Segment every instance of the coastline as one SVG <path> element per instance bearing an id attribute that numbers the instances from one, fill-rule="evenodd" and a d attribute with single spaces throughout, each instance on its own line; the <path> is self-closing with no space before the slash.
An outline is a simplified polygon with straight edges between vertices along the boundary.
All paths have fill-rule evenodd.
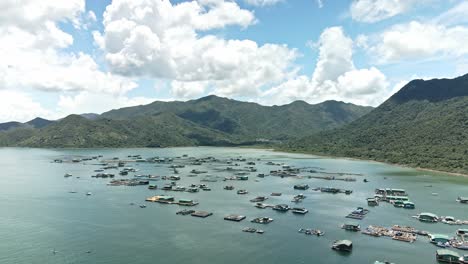
<path id="1" fill-rule="evenodd" d="M 343 156 L 336 156 L 321 154 L 317 154 L 312 152 L 290 151 L 282 149 L 274 149 L 273 147 L 273 151 L 280 152 L 290 153 L 305 154 L 313 155 L 318 157 L 334 159 L 340 159 L 349 160 L 360 161 L 373 162 L 383 164 L 400 167 L 403 168 L 414 169 L 419 171 L 423 171 L 435 173 L 439 173 L 448 175 L 452 176 L 468 178 L 468 173 L 459 173 L 440 170 L 425 168 L 418 167 L 414 167 L 403 164 L 393 163 L 381 161 L 367 159 L 363 159 Z"/>

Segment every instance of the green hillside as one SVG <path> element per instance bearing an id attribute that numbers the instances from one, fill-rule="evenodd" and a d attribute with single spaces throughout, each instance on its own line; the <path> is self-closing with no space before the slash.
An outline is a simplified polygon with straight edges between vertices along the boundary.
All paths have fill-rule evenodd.
<path id="1" fill-rule="evenodd" d="M 211 145 L 217 146 L 248 145 L 266 141 L 260 139 L 277 141 L 300 137 L 314 132 L 338 127 L 351 121 L 369 112 L 372 108 L 353 105 L 340 102 L 330 101 L 315 105 L 311 105 L 300 101 L 282 106 L 264 106 L 254 103 L 242 102 L 214 96 L 210 96 L 186 102 L 155 102 L 148 105 L 125 108 L 108 112 L 92 119 L 77 115 L 72 115 L 58 121 L 45 125 L 40 128 L 19 128 L 0 133 L 0 146 L 58 147 L 154 147 Z"/>
<path id="2" fill-rule="evenodd" d="M 124 108 L 103 113 L 101 117 L 113 119 L 129 119 L 141 116 L 149 116 L 165 112 L 173 113 L 182 118 L 201 125 L 249 140 L 254 140 L 258 138 L 275 139 L 285 139 L 302 136 L 319 131 L 338 127 L 350 122 L 372 110 L 372 107 L 365 107 L 333 101 L 328 101 L 320 104 L 312 105 L 302 101 L 297 101 L 290 104 L 279 106 L 263 106 L 256 103 L 243 102 L 219 97 L 213 95 L 202 98 L 185 102 L 161 102 L 157 101 L 148 105 Z"/>
<path id="3" fill-rule="evenodd" d="M 347 125 L 340 128 L 315 134 L 290 143 L 286 148 L 290 150 L 310 152 L 320 154 L 368 159 L 417 167 L 463 173 L 468 173 L 468 75 L 453 79 L 437 79 L 428 81 L 416 80 L 409 83 L 380 106 L 365 116 Z"/>

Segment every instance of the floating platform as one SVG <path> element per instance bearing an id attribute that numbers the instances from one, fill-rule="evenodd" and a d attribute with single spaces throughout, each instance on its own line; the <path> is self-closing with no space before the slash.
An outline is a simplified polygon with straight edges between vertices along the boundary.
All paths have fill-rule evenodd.
<path id="1" fill-rule="evenodd" d="M 205 218 L 214 214 L 209 212 L 203 211 L 196 211 L 192 213 L 191 212 L 191 216 L 203 218 Z"/>
<path id="2" fill-rule="evenodd" d="M 237 215 L 231 214 L 233 215 L 229 215 L 225 217 L 224 216 L 224 220 L 239 222 L 245 219 L 247 217 L 242 215 Z"/>

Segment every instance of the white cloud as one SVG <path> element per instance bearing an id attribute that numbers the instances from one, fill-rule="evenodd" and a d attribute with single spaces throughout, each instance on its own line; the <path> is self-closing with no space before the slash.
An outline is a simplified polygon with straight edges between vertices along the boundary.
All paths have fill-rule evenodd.
<path id="1" fill-rule="evenodd" d="M 283 1 L 285 0 L 244 0 L 246 3 L 255 6 L 269 6 L 274 5 Z"/>
<path id="2" fill-rule="evenodd" d="M 97 20 L 96 14 L 91 10 L 89 10 L 87 14 L 87 18 L 93 22 L 96 22 Z"/>
<path id="3" fill-rule="evenodd" d="M 156 100 L 155 98 L 137 97 L 130 98 L 124 95 L 111 95 L 104 93 L 94 93 L 85 91 L 72 95 L 61 95 L 58 104 L 56 111 L 56 115 L 63 117 L 71 114 L 92 113 L 100 113 L 114 109 L 125 107 L 148 104 Z"/>
<path id="4" fill-rule="evenodd" d="M 36 89 L 55 92 L 70 91 L 89 91 L 114 94 L 121 94 L 135 88 L 136 84 L 131 80 L 102 71 L 92 57 L 88 54 L 69 52 L 64 50 L 72 45 L 74 40 L 72 35 L 62 30 L 58 25 L 62 22 L 71 23 L 79 28 L 85 9 L 85 0 L 77 0 L 64 1 L 58 0 L 43 1 L 25 0 L 5 0 L 0 3 L 0 47 L 0 57 L 2 61 L 0 68 L 0 88 L 13 90 L 24 89 Z M 95 18 L 94 13 L 88 12 L 89 19 Z"/>
<path id="5" fill-rule="evenodd" d="M 369 49 L 371 54 L 375 55 L 379 62 L 383 63 L 414 59 L 428 59 L 436 57 L 457 57 L 464 56 L 468 54 L 468 27 L 460 26 L 455 26 L 451 27 L 429 23 L 423 23 L 416 21 L 412 21 L 408 23 L 396 25 L 385 31 L 379 34 L 373 44 Z"/>
<path id="6" fill-rule="evenodd" d="M 361 0 L 354 0 L 350 7 L 350 11 L 352 19 L 360 22 L 371 23 L 381 21 L 405 12 L 412 8 L 416 4 L 421 4 L 421 2 L 428 0 Z"/>
<path id="7" fill-rule="evenodd" d="M 464 23 L 468 23 L 468 2 L 466 1 L 461 1 L 461 2 L 435 18 L 433 22 L 436 24 L 442 24 L 446 26 L 454 25 Z"/>
<path id="8" fill-rule="evenodd" d="M 364 105 L 376 105 L 382 102 L 388 95 L 388 82 L 385 75 L 376 68 L 372 67 L 368 69 L 357 69 L 354 64 L 352 59 L 353 49 L 353 41 L 345 35 L 341 27 L 332 27 L 324 30 L 318 42 L 319 48 L 319 55 L 315 70 L 311 78 L 303 75 L 298 76 L 283 83 L 264 92 L 262 102 L 270 104 L 283 104 L 295 100 L 301 99 L 313 103 L 317 103 L 326 100 L 339 100 Z"/>
<path id="9" fill-rule="evenodd" d="M 226 96 L 243 95 L 247 92 L 256 94 L 261 87 L 268 84 L 282 81 L 293 67 L 292 63 L 297 56 L 297 52 L 284 45 L 268 44 L 260 46 L 252 40 L 229 40 L 207 33 L 206 30 L 219 29 L 231 25 L 246 27 L 256 22 L 253 12 L 240 8 L 235 2 L 219 0 L 209 0 L 185 2 L 173 5 L 168 1 L 118 0 L 108 6 L 104 15 L 104 34 L 94 33 L 96 45 L 104 47 L 106 60 L 113 71 L 126 76 L 143 76 L 173 80 L 173 94 L 181 96 L 193 96 L 210 87 L 217 87 L 215 93 Z M 190 86 L 196 91 L 190 92 Z"/>
<path id="10" fill-rule="evenodd" d="M 23 122 L 31 120 L 39 116 L 44 117 L 48 117 L 52 115 L 52 113 L 45 109 L 28 94 L 23 92 L 20 92 L 12 90 L 0 90 L 0 122 L 14 121 L 18 121 Z"/>
<path id="11" fill-rule="evenodd" d="M 59 21 L 63 21 L 68 20 L 77 23 L 78 15 L 85 10 L 85 2 L 82 0 L 66 0 L 68 1 L 58 0 L 39 1 L 33 0 L 2 0 L 0 3 L 0 24 L 3 28 L 11 26 L 17 27 L 32 32 L 44 31 L 45 25 Z"/>
<path id="12" fill-rule="evenodd" d="M 188 82 L 172 81 L 171 84 L 172 94 L 177 98 L 182 98 L 187 99 L 196 98 L 202 96 L 206 91 L 210 83 L 206 82 Z"/>

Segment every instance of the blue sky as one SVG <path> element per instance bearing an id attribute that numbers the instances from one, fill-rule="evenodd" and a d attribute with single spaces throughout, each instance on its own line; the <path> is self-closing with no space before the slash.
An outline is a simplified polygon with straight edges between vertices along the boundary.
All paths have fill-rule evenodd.
<path id="1" fill-rule="evenodd" d="M 2 107 L 0 121 L 20 120 L 25 121 L 39 115 L 53 120 L 72 113 L 101 112 L 115 108 L 148 103 L 155 100 L 187 100 L 211 94 L 266 104 L 285 104 L 300 99 L 314 104 L 326 100 L 338 100 L 357 104 L 377 106 L 411 79 L 424 78 L 454 77 L 468 72 L 468 19 L 464 17 L 468 12 L 468 1 L 416 0 L 354 0 L 350 1 L 312 0 L 194 0 L 190 1 L 134 0 L 95 1 L 73 0 L 64 2 L 23 0 L 22 6 L 13 0 L 5 0 L 5 10 L 0 17 L 0 53 L 6 64 L 0 68 L 0 103 Z"/>

